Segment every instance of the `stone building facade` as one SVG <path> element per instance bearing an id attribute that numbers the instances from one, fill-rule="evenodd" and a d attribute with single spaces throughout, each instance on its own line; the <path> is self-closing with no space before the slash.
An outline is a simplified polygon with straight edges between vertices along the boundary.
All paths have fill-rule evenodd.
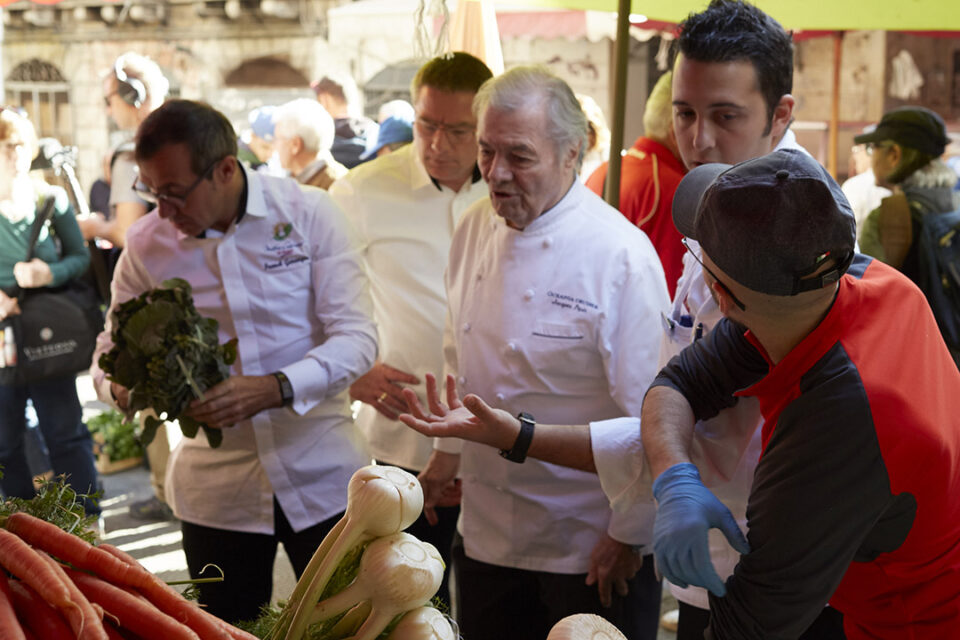
<path id="1" fill-rule="evenodd" d="M 150 5 L 111 4 L 84 5 L 68 0 L 47 8 L 21 1 L 4 9 L 3 68 L 5 102 L 25 107 L 41 133 L 79 148 L 78 173 L 82 185 L 89 185 L 100 175 L 101 159 L 111 145 L 112 125 L 105 114 L 102 81 L 118 55 L 133 50 L 157 61 L 170 81 L 172 96 L 209 101 L 241 126 L 250 107 L 312 95 L 308 82 L 321 72 L 320 63 L 341 69 L 349 69 L 349 58 L 330 50 L 325 31 L 326 8 L 334 2 L 322 0 L 264 0 L 251 4 L 248 0 L 220 2 L 167 2 Z"/>

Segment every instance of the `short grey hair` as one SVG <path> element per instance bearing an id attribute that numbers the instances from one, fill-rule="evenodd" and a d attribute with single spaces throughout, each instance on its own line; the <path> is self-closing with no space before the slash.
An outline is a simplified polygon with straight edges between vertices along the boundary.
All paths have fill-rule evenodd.
<path id="1" fill-rule="evenodd" d="M 334 121 L 324 107 L 316 100 L 307 98 L 300 98 L 286 103 L 278 107 L 273 117 L 275 136 L 280 135 L 287 137 L 300 137 L 306 151 L 317 153 L 329 150 L 333 144 L 335 132 Z"/>
<path id="2" fill-rule="evenodd" d="M 547 136 L 552 139 L 558 154 L 568 147 L 579 147 L 576 165 L 578 171 L 586 150 L 588 126 L 586 117 L 573 91 L 566 82 L 542 66 L 519 66 L 487 81 L 481 86 L 473 102 L 473 111 L 478 120 L 484 111 L 491 107 L 508 111 L 525 108 L 538 99 L 543 110 Z"/>

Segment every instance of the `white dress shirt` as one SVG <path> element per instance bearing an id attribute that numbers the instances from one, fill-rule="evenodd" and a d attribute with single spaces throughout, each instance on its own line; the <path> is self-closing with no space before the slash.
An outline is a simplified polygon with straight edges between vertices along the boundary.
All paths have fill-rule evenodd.
<path id="1" fill-rule="evenodd" d="M 387 365 L 414 375 L 423 381 L 426 373 L 439 374 L 443 369 L 442 338 L 447 306 L 443 280 L 453 231 L 463 212 L 471 204 L 488 194 L 483 180 L 467 181 L 458 192 L 432 182 L 411 143 L 394 152 L 358 166 L 332 185 L 330 192 L 356 229 L 371 286 L 375 318 L 378 325 L 381 361 Z M 376 459 L 410 469 L 421 470 L 426 464 L 432 448 L 431 441 L 396 420 L 389 419 L 367 404 L 362 404 L 356 423 L 364 434 Z M 425 384 L 413 387 L 426 407 Z"/>
<path id="2" fill-rule="evenodd" d="M 649 239 L 577 180 L 559 203 L 520 232 L 508 227 L 485 199 L 468 210 L 454 235 L 447 278 L 450 311 L 444 343 L 447 370 L 457 376 L 460 394 L 474 393 L 509 413 L 530 412 L 539 422 L 551 424 L 583 424 L 592 419 L 639 413 L 643 395 L 657 371 L 661 313 L 667 309 L 668 296 L 662 267 Z M 461 468 L 463 499 L 459 525 L 468 557 L 491 564 L 557 573 L 583 573 L 588 571 L 591 551 L 605 530 L 616 540 L 634 539 L 642 528 L 650 538 L 654 505 L 634 505 L 631 511 L 612 515 L 597 476 L 528 458 L 522 465 L 506 461 L 491 447 L 457 440 L 452 448 L 443 442 L 436 447 L 446 450 L 462 445 Z"/>
<path id="3" fill-rule="evenodd" d="M 109 381 L 96 365 L 99 355 L 109 349 L 112 311 L 118 304 L 177 276 L 190 282 L 197 312 L 218 321 L 220 342 L 238 337 L 238 357 L 230 372 L 239 375 L 263 375 L 282 369 L 295 389 L 293 406 L 266 410 L 223 431 L 223 445 L 212 450 L 201 432 L 195 439 L 183 438 L 172 454 L 167 468 L 166 497 L 178 518 L 198 525 L 255 533 L 273 534 L 273 499 L 275 495 L 295 532 L 331 517 L 345 508 L 347 483 L 355 470 L 369 462 L 361 437 L 352 424 L 345 389 L 370 367 L 376 356 L 376 338 L 366 277 L 349 227 L 341 211 L 322 190 L 300 187 L 294 180 L 266 177 L 244 169 L 249 184 L 245 215 L 222 234 L 209 229 L 203 238 L 186 236 L 154 211 L 132 225 L 112 282 L 112 304 L 105 331 L 99 336 L 92 374 L 101 400 L 110 401 Z"/>

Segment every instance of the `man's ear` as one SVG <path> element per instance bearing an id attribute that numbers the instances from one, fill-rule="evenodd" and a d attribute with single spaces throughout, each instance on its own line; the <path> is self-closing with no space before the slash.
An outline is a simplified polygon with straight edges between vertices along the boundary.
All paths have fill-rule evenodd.
<path id="1" fill-rule="evenodd" d="M 773 140 L 779 141 L 791 123 L 793 118 L 792 112 L 795 106 L 795 100 L 791 94 L 783 94 L 774 109 L 771 121 L 771 132 Z"/>
<path id="2" fill-rule="evenodd" d="M 569 148 L 563 158 L 563 167 L 573 169 L 577 166 L 576 165 L 580 152 L 581 143 L 578 144 Z"/>
<path id="3" fill-rule="evenodd" d="M 890 155 L 892 162 L 892 167 L 896 168 L 899 167 L 902 157 L 902 149 L 900 145 L 896 143 L 892 143 L 887 150 Z"/>
<path id="4" fill-rule="evenodd" d="M 227 156 L 218 164 L 214 171 L 214 180 L 224 184 L 229 183 L 233 178 L 235 174 L 239 169 L 238 162 L 236 156 Z"/>
<path id="5" fill-rule="evenodd" d="M 730 311 L 736 307 L 729 295 L 722 285 L 718 281 L 714 281 L 710 286 L 719 309 L 722 315 L 727 316 Z"/>
<path id="6" fill-rule="evenodd" d="M 291 155 L 295 157 L 299 155 L 304 149 L 304 145 L 303 140 L 300 136 L 293 136 L 290 141 L 291 147 Z"/>

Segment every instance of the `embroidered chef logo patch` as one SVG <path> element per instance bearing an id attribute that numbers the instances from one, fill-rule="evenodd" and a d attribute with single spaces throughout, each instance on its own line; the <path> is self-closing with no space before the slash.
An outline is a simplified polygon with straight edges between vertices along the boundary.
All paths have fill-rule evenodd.
<path id="1" fill-rule="evenodd" d="M 287 238 L 291 234 L 292 230 L 292 225 L 289 223 L 277 223 L 272 230 L 274 231 L 273 238 L 274 240 L 281 241 Z"/>

